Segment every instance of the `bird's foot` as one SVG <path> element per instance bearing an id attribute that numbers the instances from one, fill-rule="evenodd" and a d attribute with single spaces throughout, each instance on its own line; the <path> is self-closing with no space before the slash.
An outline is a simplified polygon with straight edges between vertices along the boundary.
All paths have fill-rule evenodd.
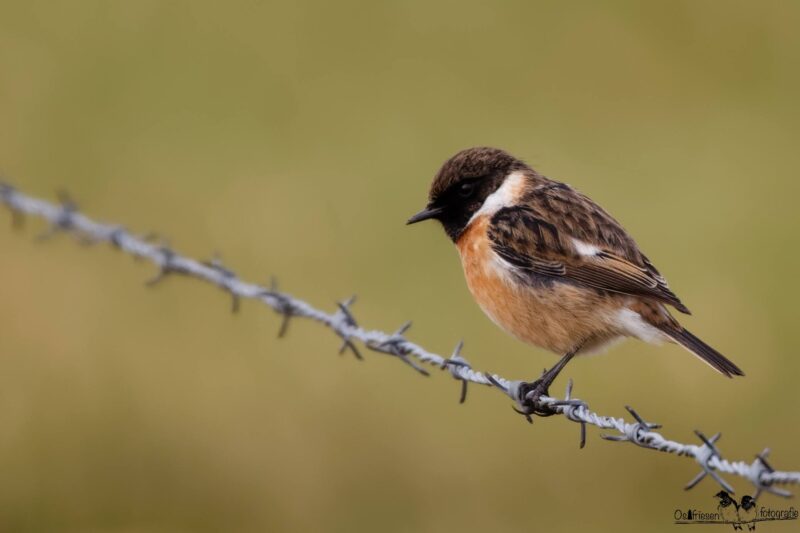
<path id="1" fill-rule="evenodd" d="M 549 403 L 545 405 L 540 402 L 541 396 L 548 396 L 548 389 L 565 366 L 577 352 L 579 348 L 577 348 L 568 352 L 560 359 L 558 363 L 548 370 L 544 370 L 540 378 L 532 382 L 520 382 L 517 391 L 517 402 L 520 408 L 515 410 L 524 415 L 529 422 L 532 422 L 531 415 L 542 416 L 542 417 L 556 415 L 557 411 L 553 409 L 554 403 Z M 570 385 L 567 395 L 569 396 Z M 563 401 L 559 404 L 565 405 Z M 573 402 L 566 400 L 571 404 Z"/>
<path id="2" fill-rule="evenodd" d="M 546 373 L 543 377 L 532 382 L 524 382 L 519 384 L 517 401 L 520 407 L 517 411 L 530 419 L 530 415 L 543 416 L 541 417 L 550 416 L 557 413 L 546 406 L 541 405 L 539 400 L 543 396 L 549 396 L 548 388 L 552 381 Z"/>

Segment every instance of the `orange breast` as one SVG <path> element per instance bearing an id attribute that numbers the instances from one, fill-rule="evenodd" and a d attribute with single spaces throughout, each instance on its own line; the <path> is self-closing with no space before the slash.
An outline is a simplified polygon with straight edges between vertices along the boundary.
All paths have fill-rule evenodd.
<path id="1" fill-rule="evenodd" d="M 515 277 L 509 266 L 493 251 L 487 236 L 488 216 L 476 220 L 466 229 L 457 242 L 468 287 L 483 311 L 499 326 L 522 341 L 542 347 L 559 354 L 563 354 L 581 344 L 587 347 L 592 347 L 612 339 L 618 335 L 610 323 L 609 317 L 618 304 L 592 290 L 564 283 L 532 284 L 524 283 Z"/>

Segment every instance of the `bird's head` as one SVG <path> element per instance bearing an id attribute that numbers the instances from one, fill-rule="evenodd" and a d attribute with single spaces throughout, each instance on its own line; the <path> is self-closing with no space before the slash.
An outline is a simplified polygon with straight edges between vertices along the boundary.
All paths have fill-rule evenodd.
<path id="1" fill-rule="evenodd" d="M 729 493 L 723 490 L 722 490 L 715 494 L 715 497 L 717 497 L 721 499 L 719 500 L 726 501 L 731 498 L 730 497 Z"/>
<path id="2" fill-rule="evenodd" d="M 531 171 L 525 163 L 500 149 L 485 147 L 475 147 L 459 152 L 445 162 L 434 178 L 430 188 L 428 202 L 424 209 L 410 218 L 406 224 L 412 224 L 430 219 L 438 219 L 452 240 L 456 241 L 472 217 L 483 205 L 487 198 L 499 189 L 504 183 L 507 177 L 518 171 Z"/>
<path id="3" fill-rule="evenodd" d="M 755 506 L 755 501 L 753 497 L 748 495 L 746 495 L 742 497 L 741 503 L 741 507 L 745 509 L 746 510 L 748 510 Z"/>

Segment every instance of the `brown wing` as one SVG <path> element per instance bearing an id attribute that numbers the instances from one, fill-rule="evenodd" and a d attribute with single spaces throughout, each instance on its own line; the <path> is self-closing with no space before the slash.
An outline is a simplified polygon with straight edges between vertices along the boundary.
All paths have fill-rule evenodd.
<path id="1" fill-rule="evenodd" d="M 563 184 L 554 184 L 539 187 L 526 194 L 519 206 L 502 208 L 492 217 L 488 232 L 494 250 L 507 261 L 529 275 L 561 279 L 604 290 L 627 294 L 648 296 L 668 304 L 685 313 L 690 312 L 669 288 L 666 281 L 638 248 L 636 244 L 616 220 L 587 197 Z"/>

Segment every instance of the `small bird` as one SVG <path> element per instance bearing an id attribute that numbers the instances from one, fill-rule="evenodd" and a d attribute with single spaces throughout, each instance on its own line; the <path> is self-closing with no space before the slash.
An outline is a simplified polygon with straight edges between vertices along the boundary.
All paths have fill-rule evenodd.
<path id="1" fill-rule="evenodd" d="M 754 531 L 756 527 L 755 519 L 757 514 L 756 507 L 756 501 L 752 496 L 746 495 L 742 497 L 739 512 L 743 522 L 747 523 L 749 531 Z"/>
<path id="2" fill-rule="evenodd" d="M 734 530 L 742 530 L 738 509 L 739 511 L 739 504 L 730 496 L 728 492 L 722 490 L 718 493 L 714 495 L 719 498 L 720 502 L 718 505 L 717 509 L 723 519 L 727 522 L 732 524 Z"/>
<path id="3" fill-rule="evenodd" d="M 547 349 L 563 357 L 538 379 L 519 388 L 520 403 L 530 409 L 571 359 L 577 354 L 596 352 L 622 338 L 631 337 L 655 344 L 666 340 L 680 345 L 727 377 L 744 375 L 740 368 L 680 325 L 667 309 L 667 305 L 689 315 L 689 311 L 631 237 L 612 216 L 586 196 L 566 184 L 550 179 L 501 149 L 478 147 L 461 151 L 445 162 L 432 181 L 426 207 L 407 221 L 409 225 L 436 218 L 458 249 L 469 290 L 488 317 L 508 333 L 527 343 Z"/>

